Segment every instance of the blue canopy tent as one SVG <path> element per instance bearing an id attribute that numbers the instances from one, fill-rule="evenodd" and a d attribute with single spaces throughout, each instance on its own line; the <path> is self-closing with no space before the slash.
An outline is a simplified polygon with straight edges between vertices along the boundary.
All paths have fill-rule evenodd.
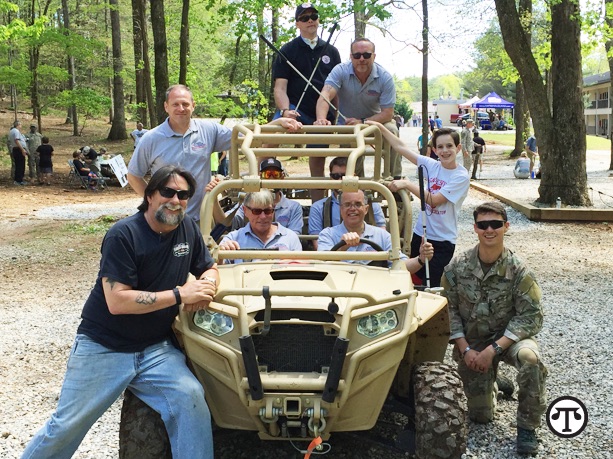
<path id="1" fill-rule="evenodd" d="M 515 104 L 511 102 L 505 100 L 501 98 L 498 94 L 494 92 L 490 92 L 480 100 L 472 104 L 472 107 L 478 109 L 482 108 L 501 109 L 509 109 L 513 110 Z M 481 126 L 481 128 L 487 129 L 492 127 L 490 126 Z"/>

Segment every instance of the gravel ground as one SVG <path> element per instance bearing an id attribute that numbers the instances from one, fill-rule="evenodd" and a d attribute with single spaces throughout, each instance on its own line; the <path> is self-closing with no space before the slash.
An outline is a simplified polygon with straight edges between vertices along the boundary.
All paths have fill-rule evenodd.
<path id="1" fill-rule="evenodd" d="M 3 287 L 0 291 L 0 351 L 3 357 L 0 363 L 0 457 L 10 459 L 19 457 L 26 443 L 55 408 L 68 355 L 79 319 L 79 314 L 97 273 L 101 233 L 67 230 L 70 219 L 88 220 L 112 213 L 120 216 L 131 212 L 139 201 L 124 195 L 111 205 L 108 201 L 80 206 L 54 204 L 16 214 L 5 205 L 12 199 L 0 188 L 0 217 L 0 275 Z M 539 431 L 539 458 L 613 458 L 613 405 L 610 354 L 613 323 L 610 305 L 613 288 L 607 280 L 613 272 L 613 226 L 604 223 L 562 224 L 532 222 L 508 207 L 511 226 L 507 239 L 507 246 L 520 254 L 534 271 L 543 290 L 545 317 L 544 327 L 538 337 L 544 360 L 549 369 L 548 396 L 549 401 L 561 396 L 573 396 L 583 400 L 589 412 L 589 425 L 578 437 L 563 440 L 551 433 L 544 422 Z M 470 424 L 467 458 L 515 458 L 515 400 L 500 400 L 495 423 L 485 426 Z M 216 434 L 217 457 L 302 457 L 285 443 L 261 443 L 254 435 L 223 432 Z M 74 458 L 117 458 L 119 401 L 92 428 Z M 489 186 L 498 187 L 526 202 L 535 201 L 537 180 L 508 180 L 514 161 L 504 161 L 493 154 L 484 167 L 482 179 Z M 332 450 L 327 457 L 379 457 L 400 458 L 406 455 L 379 446 L 368 438 L 349 434 L 337 434 L 330 439 Z M 491 198 L 471 189 L 460 218 L 460 234 L 457 250 L 467 249 L 477 243 L 472 228 L 471 208 Z M 590 185 L 596 190 L 613 196 L 613 183 L 607 171 L 608 156 L 605 165 L 590 163 L 588 167 Z M 386 432 L 386 425 L 403 422 L 383 415 L 375 430 Z M 593 203 L 602 206 L 613 203 L 605 195 L 602 200 L 595 196 Z M 514 375 L 514 370 L 506 368 L 505 372 Z M 407 166 L 409 177 L 414 172 Z"/>

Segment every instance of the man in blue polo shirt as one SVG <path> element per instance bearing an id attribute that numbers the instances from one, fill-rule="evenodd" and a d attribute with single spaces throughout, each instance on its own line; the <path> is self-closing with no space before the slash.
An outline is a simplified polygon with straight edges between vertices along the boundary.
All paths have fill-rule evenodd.
<path id="1" fill-rule="evenodd" d="M 382 123 L 397 136 L 399 131 L 393 118 L 396 94 L 393 76 L 381 66 L 375 62 L 375 44 L 367 38 L 358 38 L 351 45 L 350 62 L 345 62 L 336 66 L 327 77 L 316 107 L 316 118 L 315 125 L 330 125 L 330 121 L 326 118 L 329 108 L 327 100 L 331 101 L 338 96 L 338 108 L 344 117 L 339 116 L 338 125 L 351 125 L 364 124 L 367 119 Z M 391 166 L 391 172 L 394 177 L 400 177 L 402 173 L 401 157 L 392 150 L 390 154 Z M 364 177 L 363 164 L 363 159 L 356 166 L 356 172 L 360 177 Z"/>
<path id="2" fill-rule="evenodd" d="M 164 106 L 168 116 L 164 123 L 148 131 L 140 140 L 129 163 L 127 179 L 129 183 L 139 196 L 142 196 L 147 183 L 143 177 L 149 172 L 154 173 L 162 166 L 172 164 L 180 166 L 187 170 L 196 178 L 197 186 L 194 195 L 188 204 L 187 212 L 195 221 L 199 222 L 201 205 L 205 191 L 205 187 L 211 180 L 211 153 L 227 150 L 231 147 L 231 129 L 209 120 L 191 118 L 195 107 L 192 92 L 186 85 L 173 85 L 167 91 Z M 280 125 L 289 130 L 299 130 L 302 124 L 290 118 L 280 118 L 270 123 Z"/>
<path id="3" fill-rule="evenodd" d="M 341 218 L 340 205 L 338 199 L 338 190 L 333 190 L 331 195 L 316 202 L 311 206 L 308 219 L 308 235 L 319 235 L 324 228 L 341 224 Z M 331 178 L 339 181 L 346 175 L 347 157 L 336 157 L 330 162 L 329 169 Z M 372 213 L 370 221 L 374 220 L 375 226 L 386 230 L 386 220 L 382 210 L 380 204 L 376 202 L 372 204 Z M 313 244 L 315 251 L 318 247 L 318 241 L 314 239 Z"/>
<path id="4" fill-rule="evenodd" d="M 302 247 L 297 234 L 278 223 L 274 222 L 274 196 L 270 190 L 261 190 L 257 192 L 247 193 L 243 204 L 245 215 L 249 221 L 246 226 L 231 232 L 224 237 L 219 246 L 220 250 L 261 249 L 274 249 L 282 251 L 301 251 Z M 234 263 L 242 263 L 244 259 L 234 259 L 227 262 Z"/>
<path id="5" fill-rule="evenodd" d="M 392 247 L 390 234 L 386 230 L 366 224 L 364 220 L 369 206 L 361 189 L 356 192 L 346 192 L 342 194 L 340 201 L 341 215 L 344 222 L 335 226 L 323 229 L 319 235 L 317 251 L 324 251 L 329 250 L 342 240 L 346 244 L 338 250 L 345 251 L 376 251 L 373 247 L 365 243 L 361 243 L 359 239 L 367 239 L 378 245 L 385 251 L 390 251 Z M 424 266 L 426 258 L 431 259 L 434 252 L 431 243 L 421 243 L 420 254 L 416 257 L 410 259 L 402 252 L 400 256 L 410 273 L 415 273 Z M 347 262 L 353 263 L 368 264 L 369 260 L 352 260 L 348 259 Z"/>

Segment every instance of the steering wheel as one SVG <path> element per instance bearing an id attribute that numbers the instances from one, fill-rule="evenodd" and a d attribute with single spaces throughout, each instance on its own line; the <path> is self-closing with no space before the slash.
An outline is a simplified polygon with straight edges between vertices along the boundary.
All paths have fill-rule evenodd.
<path id="1" fill-rule="evenodd" d="M 373 248 L 374 250 L 379 252 L 384 251 L 383 248 L 373 241 L 365 238 L 360 238 L 358 242 L 366 244 Z M 385 260 L 371 260 L 368 264 L 373 266 L 387 268 L 389 263 Z M 346 245 L 346 242 L 343 240 L 341 240 L 330 249 L 332 251 L 338 251 L 342 247 Z"/>

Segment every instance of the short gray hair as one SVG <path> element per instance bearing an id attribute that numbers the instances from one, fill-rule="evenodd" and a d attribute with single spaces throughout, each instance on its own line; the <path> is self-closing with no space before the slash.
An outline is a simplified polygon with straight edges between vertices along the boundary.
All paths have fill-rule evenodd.
<path id="1" fill-rule="evenodd" d="M 274 204 L 274 195 L 269 189 L 263 189 L 257 192 L 251 192 L 246 194 L 243 204 L 248 207 L 272 207 Z"/>

